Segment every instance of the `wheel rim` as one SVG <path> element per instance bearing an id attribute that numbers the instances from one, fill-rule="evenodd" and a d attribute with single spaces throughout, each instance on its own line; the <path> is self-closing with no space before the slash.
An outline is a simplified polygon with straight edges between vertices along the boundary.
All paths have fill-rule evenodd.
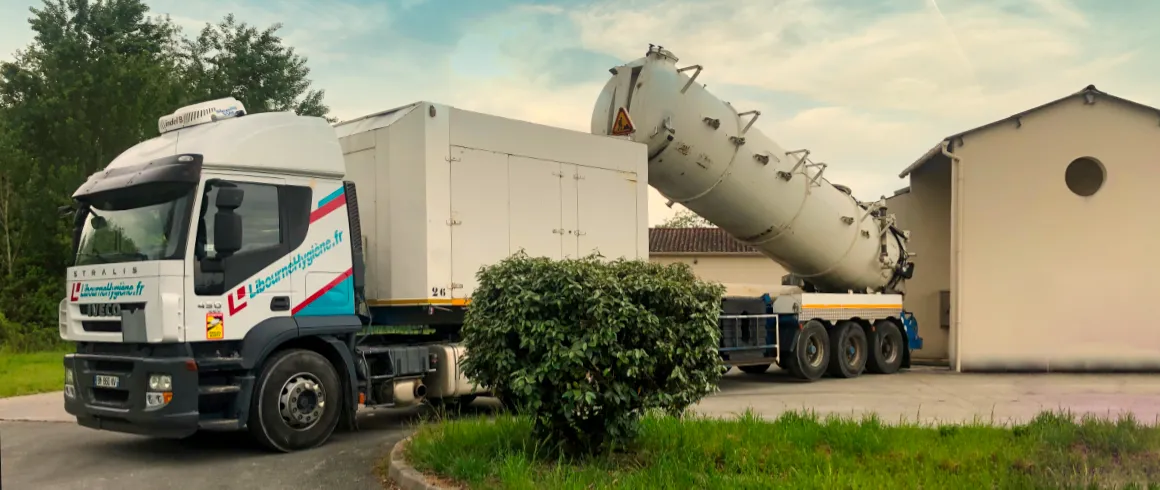
<path id="1" fill-rule="evenodd" d="M 824 347 L 819 336 L 814 335 L 809 338 L 806 353 L 806 358 L 808 365 L 815 368 L 821 365 L 824 359 Z"/>
<path id="2" fill-rule="evenodd" d="M 279 402 L 280 414 L 284 422 L 292 429 L 301 431 L 310 429 L 319 421 L 325 408 L 325 391 L 320 381 L 315 375 L 308 373 L 299 373 L 290 377 L 284 384 L 281 390 Z"/>
<path id="3" fill-rule="evenodd" d="M 861 362 L 862 356 L 862 350 L 856 339 L 852 336 L 850 336 L 845 339 L 843 351 L 845 355 L 847 365 L 852 366 L 856 366 Z"/>
<path id="4" fill-rule="evenodd" d="M 897 356 L 898 350 L 898 346 L 895 340 L 892 336 L 887 335 L 881 338 L 880 349 L 881 358 L 888 364 L 894 362 Z"/>

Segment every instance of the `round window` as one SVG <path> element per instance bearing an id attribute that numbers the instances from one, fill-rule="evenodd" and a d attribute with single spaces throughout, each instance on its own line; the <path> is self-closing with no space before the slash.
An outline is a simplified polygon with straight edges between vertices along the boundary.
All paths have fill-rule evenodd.
<path id="1" fill-rule="evenodd" d="M 1068 188 L 1078 196 L 1085 197 L 1094 195 L 1104 184 L 1106 177 L 1106 171 L 1102 163 L 1090 157 L 1082 157 L 1072 161 L 1065 170 L 1065 182 Z"/>

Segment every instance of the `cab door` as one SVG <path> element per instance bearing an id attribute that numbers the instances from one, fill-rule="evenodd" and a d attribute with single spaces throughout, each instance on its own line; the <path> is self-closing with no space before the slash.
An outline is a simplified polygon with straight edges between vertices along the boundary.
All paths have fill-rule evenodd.
<path id="1" fill-rule="evenodd" d="M 287 210 L 295 207 L 287 198 L 285 179 L 248 175 L 209 176 L 199 192 L 190 238 L 189 258 L 186 262 L 186 297 L 185 341 L 189 342 L 233 340 L 241 339 L 254 326 L 270 318 L 290 315 L 293 288 L 290 274 L 277 272 L 293 245 L 292 220 Z M 221 258 L 214 249 L 214 216 L 219 210 L 216 202 L 217 190 L 225 186 L 234 186 L 244 191 L 242 203 L 234 212 L 242 218 L 242 247 L 232 256 Z"/>

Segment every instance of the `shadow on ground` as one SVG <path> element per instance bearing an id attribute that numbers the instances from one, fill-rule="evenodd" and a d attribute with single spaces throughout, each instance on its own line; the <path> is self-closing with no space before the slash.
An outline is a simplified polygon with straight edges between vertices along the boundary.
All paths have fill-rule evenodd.
<path id="1" fill-rule="evenodd" d="M 155 457 L 174 457 L 186 462 L 211 463 L 220 460 L 236 460 L 240 458 L 274 456 L 281 454 L 269 451 L 252 439 L 247 432 L 202 432 L 184 439 L 155 439 L 135 437 L 110 441 L 102 447 L 102 451 L 108 451 L 110 456 L 123 456 L 127 458 Z M 399 431 L 408 432 L 424 420 L 443 414 L 450 417 L 476 415 L 493 413 L 498 404 L 483 398 L 462 409 L 458 414 L 428 406 L 397 410 L 360 410 L 357 431 L 336 431 L 324 447 L 336 444 L 340 445 L 370 437 L 375 437 L 376 433 Z"/>
<path id="2" fill-rule="evenodd" d="M 251 440 L 246 433 L 201 433 L 182 440 L 148 438 L 89 429 L 70 423 L 0 422 L 0 439 L 3 455 L 2 488 L 40 490 L 71 489 L 146 490 L 204 488 L 276 488 L 288 490 L 327 488 L 340 488 L 344 490 L 382 489 L 382 480 L 374 471 L 377 463 L 424 418 L 431 416 L 437 411 L 429 406 L 401 410 L 365 410 L 359 414 L 359 431 L 335 433 L 328 443 L 318 448 L 286 454 L 270 452 Z M 462 411 L 467 414 L 490 413 L 498 403 L 482 398 Z"/>

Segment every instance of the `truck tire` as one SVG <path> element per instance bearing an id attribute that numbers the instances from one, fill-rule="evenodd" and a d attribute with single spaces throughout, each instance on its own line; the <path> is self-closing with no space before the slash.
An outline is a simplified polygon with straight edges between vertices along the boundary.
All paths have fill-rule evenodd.
<path id="1" fill-rule="evenodd" d="M 251 434 L 263 445 L 274 451 L 289 452 L 317 447 L 325 443 L 337 426 L 342 402 L 341 384 L 337 371 L 326 358 L 316 352 L 300 349 L 291 349 L 275 353 L 265 363 L 256 384 L 256 391 L 252 399 L 248 424 Z"/>
<path id="2" fill-rule="evenodd" d="M 852 378 L 861 375 L 865 368 L 868 358 L 868 341 L 862 326 L 852 321 L 841 321 L 829 333 L 831 350 L 830 359 L 827 371 L 830 376 L 838 378 Z"/>
<path id="3" fill-rule="evenodd" d="M 876 374 L 893 374 L 900 369 L 903 358 L 903 339 L 899 328 L 895 322 L 888 320 L 878 320 L 873 325 L 873 331 L 870 337 L 870 353 L 866 368 L 870 372 Z"/>
<path id="4" fill-rule="evenodd" d="M 830 358 L 829 337 L 823 324 L 817 320 L 809 320 L 799 332 L 795 339 L 795 349 L 787 357 L 782 357 L 792 375 L 797 378 L 809 381 L 814 381 L 820 378 L 826 371 Z"/>
<path id="5" fill-rule="evenodd" d="M 738 366 L 738 369 L 744 373 L 752 375 L 756 375 L 763 374 L 767 372 L 771 366 L 771 364 L 762 364 L 760 365 L 756 365 Z"/>

